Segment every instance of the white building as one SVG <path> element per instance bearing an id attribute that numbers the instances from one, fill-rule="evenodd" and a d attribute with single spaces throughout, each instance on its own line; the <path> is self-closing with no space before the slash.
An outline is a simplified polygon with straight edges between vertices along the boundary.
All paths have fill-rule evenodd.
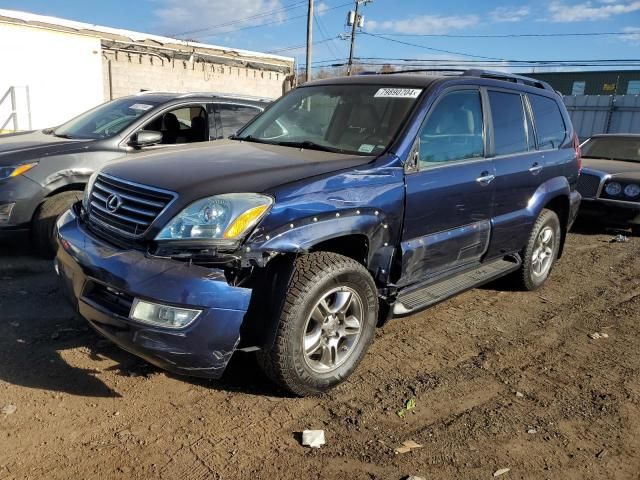
<path id="1" fill-rule="evenodd" d="M 293 58 L 185 41 L 143 33 L 116 29 L 0 8 L 0 131 L 38 129 L 57 125 L 105 101 L 145 90 L 180 92 L 218 92 L 277 98 L 288 88 L 293 78 Z"/>

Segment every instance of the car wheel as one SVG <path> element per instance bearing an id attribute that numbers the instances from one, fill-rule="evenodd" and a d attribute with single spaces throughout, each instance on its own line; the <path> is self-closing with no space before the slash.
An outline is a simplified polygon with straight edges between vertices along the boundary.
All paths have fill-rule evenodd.
<path id="1" fill-rule="evenodd" d="M 518 273 L 518 279 L 521 287 L 525 290 L 535 290 L 543 284 L 549 275 L 557 258 L 560 246 L 561 238 L 561 230 L 559 218 L 555 212 L 545 208 L 540 214 L 534 225 L 523 256 L 523 264 Z"/>
<path id="2" fill-rule="evenodd" d="M 373 279 L 365 267 L 356 261 L 338 254 L 323 252 L 316 252 L 297 258 L 279 317 L 275 340 L 271 348 L 258 352 L 258 361 L 267 376 L 286 389 L 299 396 L 316 395 L 324 392 L 344 381 L 355 369 L 365 354 L 374 337 L 378 308 L 377 291 Z"/>
<path id="3" fill-rule="evenodd" d="M 74 191 L 66 191 L 48 198 L 39 206 L 34 215 L 31 228 L 32 238 L 35 250 L 38 255 L 44 258 L 52 258 L 55 254 L 55 248 L 54 229 L 57 219 L 77 201 L 81 200 L 82 196 L 82 192 Z"/>

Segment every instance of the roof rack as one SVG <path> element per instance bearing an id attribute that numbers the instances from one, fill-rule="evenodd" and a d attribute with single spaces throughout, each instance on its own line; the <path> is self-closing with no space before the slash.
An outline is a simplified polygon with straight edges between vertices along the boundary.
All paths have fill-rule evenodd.
<path id="1" fill-rule="evenodd" d="M 432 72 L 441 74 L 447 72 L 464 76 L 468 76 L 493 79 L 512 82 L 546 90 L 555 91 L 551 85 L 544 81 L 529 77 L 520 75 L 497 71 L 477 69 L 436 68 L 420 68 L 418 69 L 410 69 L 386 72 L 380 72 L 380 74 L 389 75 L 394 74 L 417 73 L 427 73 Z M 367 75 L 375 72 L 364 72 Z"/>
<path id="2" fill-rule="evenodd" d="M 552 91 L 556 91 L 548 83 L 540 80 L 529 77 L 503 72 L 477 69 L 470 69 L 465 71 L 460 75 L 465 76 L 469 76 L 493 79 L 512 82 Z"/>

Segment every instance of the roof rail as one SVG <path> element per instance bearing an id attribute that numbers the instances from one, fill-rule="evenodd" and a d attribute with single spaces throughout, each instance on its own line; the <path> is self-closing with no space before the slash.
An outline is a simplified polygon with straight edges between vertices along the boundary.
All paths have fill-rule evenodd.
<path id="1" fill-rule="evenodd" d="M 445 73 L 443 72 L 460 73 L 467 71 L 463 69 L 449 68 L 417 68 L 415 69 L 407 69 L 394 71 L 382 72 L 378 72 L 370 71 L 362 72 L 358 75 L 370 75 L 374 74 L 391 75 L 396 74 L 419 73 L 427 73 L 432 72 L 440 74 Z"/>
<path id="2" fill-rule="evenodd" d="M 478 69 L 471 69 L 463 71 L 462 76 L 469 76 L 494 79 L 499 80 L 522 84 L 551 91 L 556 91 L 548 83 L 534 78 L 504 72 Z"/>

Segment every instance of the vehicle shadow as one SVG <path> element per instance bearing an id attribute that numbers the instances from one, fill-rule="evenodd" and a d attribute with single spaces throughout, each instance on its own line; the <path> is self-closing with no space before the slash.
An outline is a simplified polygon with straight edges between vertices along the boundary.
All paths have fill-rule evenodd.
<path id="1" fill-rule="evenodd" d="M 51 261 L 36 258 L 26 243 L 0 242 L 0 380 L 16 385 L 89 397 L 120 397 L 119 393 L 99 377 L 106 371 L 125 376 L 147 376 L 164 372 L 116 346 L 93 331 L 65 299 Z M 235 352 L 222 379 L 210 380 L 174 375 L 177 379 L 217 390 L 238 391 L 257 395 L 278 396 L 284 395 L 258 369 L 253 353 Z M 99 368 L 102 361 L 110 365 Z"/>

